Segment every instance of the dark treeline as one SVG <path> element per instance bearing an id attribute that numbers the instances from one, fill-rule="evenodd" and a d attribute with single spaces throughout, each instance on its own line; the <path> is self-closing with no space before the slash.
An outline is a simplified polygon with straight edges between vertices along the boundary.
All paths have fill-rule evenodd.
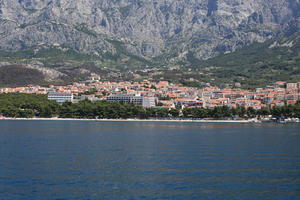
<path id="1" fill-rule="evenodd" d="M 262 118 L 271 115 L 276 118 L 287 117 L 296 118 L 300 118 L 300 103 L 296 103 L 298 104 L 292 105 L 283 106 L 281 107 L 265 108 L 258 110 L 251 108 L 246 109 L 245 107 L 230 108 L 226 106 L 220 107 L 216 107 L 212 109 L 202 108 L 187 108 L 183 109 L 183 116 L 187 117 L 188 118 L 212 118 L 216 119 L 237 118 Z"/>
<path id="2" fill-rule="evenodd" d="M 225 107 L 217 107 L 212 109 L 200 108 L 184 108 L 182 111 L 178 109 L 156 108 L 148 108 L 146 109 L 138 105 L 129 104 L 125 104 L 117 102 L 111 103 L 104 101 L 90 102 L 92 101 L 85 100 L 75 104 L 70 102 L 60 105 L 53 101 L 47 100 L 47 95 L 25 94 L 0 94 L 0 114 L 6 117 L 27 118 L 35 117 L 48 118 L 52 117 L 69 118 L 84 118 L 91 119 L 100 118 L 117 119 L 138 118 L 142 119 L 153 118 L 191 118 L 195 119 L 202 118 L 225 119 L 240 118 L 247 118 L 262 117 L 270 115 L 274 117 L 293 117 L 300 118 L 300 105 L 299 101 L 296 105 L 291 105 L 280 107 L 266 108 L 259 110 L 255 110 L 252 108 L 245 109 L 244 107 L 233 108 Z"/>
<path id="3" fill-rule="evenodd" d="M 12 93 L 8 94 L 0 94 L 0 112 L 3 116 L 8 117 L 30 118 L 31 117 L 50 117 L 58 113 L 60 106 L 55 102 L 47 100 L 47 96 L 46 95 L 24 94 L 15 93 Z"/>

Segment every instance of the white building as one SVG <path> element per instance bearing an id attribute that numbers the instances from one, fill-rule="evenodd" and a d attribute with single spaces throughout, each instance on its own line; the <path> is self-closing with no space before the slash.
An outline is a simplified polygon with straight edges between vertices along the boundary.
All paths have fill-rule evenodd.
<path id="1" fill-rule="evenodd" d="M 132 104 L 141 105 L 144 107 L 155 107 L 155 98 L 153 97 L 144 97 L 139 94 L 115 94 L 108 97 L 107 96 L 107 101 L 112 102 L 119 101 L 117 102 L 122 102 L 125 104 Z"/>
<path id="2" fill-rule="evenodd" d="M 289 89 L 297 89 L 298 87 L 298 83 L 287 83 L 286 88 Z"/>
<path id="3" fill-rule="evenodd" d="M 156 105 L 156 98 L 154 97 L 143 97 L 142 104 L 143 107 L 148 108 L 155 107 Z"/>
<path id="4" fill-rule="evenodd" d="M 73 102 L 73 94 L 71 93 L 55 92 L 49 92 L 48 95 L 48 100 L 51 100 L 56 101 L 56 102 L 61 104 L 68 101 L 71 102 Z"/>

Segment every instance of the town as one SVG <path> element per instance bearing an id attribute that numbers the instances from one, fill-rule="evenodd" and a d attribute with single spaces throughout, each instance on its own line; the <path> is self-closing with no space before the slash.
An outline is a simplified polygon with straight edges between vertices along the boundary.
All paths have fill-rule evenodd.
<path id="1" fill-rule="evenodd" d="M 184 109 L 183 108 L 195 107 L 212 108 L 226 106 L 230 108 L 242 107 L 246 108 L 251 108 L 258 110 L 267 107 L 290 105 L 296 104 L 300 99 L 300 82 L 296 83 L 290 83 L 279 81 L 264 88 L 258 88 L 254 90 L 249 90 L 241 89 L 237 87 L 233 88 L 229 88 L 209 87 L 201 88 L 185 87 L 179 84 L 171 83 L 167 81 L 161 81 L 155 82 L 146 80 L 139 82 L 116 82 L 102 81 L 94 79 L 81 82 L 77 82 L 70 85 L 60 86 L 49 85 L 48 87 L 29 85 L 24 87 L 6 88 L 0 88 L 0 93 L 16 93 L 39 94 L 48 94 L 48 99 L 63 104 L 66 100 L 75 103 L 86 99 L 93 102 L 101 100 L 105 100 L 109 102 L 118 101 L 128 104 L 137 104 L 147 108 L 155 107 Z"/>

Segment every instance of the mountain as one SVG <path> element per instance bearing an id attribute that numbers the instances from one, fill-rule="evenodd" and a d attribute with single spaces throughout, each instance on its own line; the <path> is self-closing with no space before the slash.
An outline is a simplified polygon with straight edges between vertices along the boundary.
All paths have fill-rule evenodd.
<path id="1" fill-rule="evenodd" d="M 92 62 L 99 67 L 113 67 L 122 68 L 127 67 L 176 65 L 192 58 L 198 61 L 205 61 L 220 55 L 229 54 L 237 50 L 255 43 L 262 43 L 281 38 L 288 38 L 300 31 L 300 0 L 294 0 L 189 0 L 56 0 L 0 0 L 0 57 L 2 61 L 20 63 L 20 61 L 33 62 L 41 62 L 45 67 L 57 66 L 62 64 L 70 66 L 80 66 L 87 62 Z M 65 72 L 59 68 L 60 74 Z"/>
<path id="2" fill-rule="evenodd" d="M 300 34 L 296 33 L 288 37 L 281 37 L 269 40 L 263 43 L 259 43 L 257 42 L 242 48 L 232 53 L 220 55 L 205 61 L 200 61 L 192 57 L 188 60 L 191 64 L 186 63 L 187 66 L 193 67 L 194 76 L 198 73 L 198 80 L 210 82 L 213 78 L 213 82 L 219 85 L 223 83 L 229 83 L 233 84 L 237 82 L 242 83 L 243 87 L 250 88 L 262 87 L 280 80 L 291 82 L 300 82 Z"/>

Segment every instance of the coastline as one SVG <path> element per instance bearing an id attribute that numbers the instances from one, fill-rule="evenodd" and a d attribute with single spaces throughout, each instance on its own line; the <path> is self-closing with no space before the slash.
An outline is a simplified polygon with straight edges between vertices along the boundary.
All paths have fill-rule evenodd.
<path id="1" fill-rule="evenodd" d="M 183 120 L 175 119 L 165 119 L 167 120 L 161 119 L 87 119 L 69 118 L 1 118 L 0 120 L 2 121 L 6 120 L 25 121 L 23 120 L 30 121 L 88 121 L 107 122 L 180 122 L 207 123 L 260 123 L 260 121 L 246 120 L 208 120 L 204 119 L 202 120 L 182 119 Z"/>

